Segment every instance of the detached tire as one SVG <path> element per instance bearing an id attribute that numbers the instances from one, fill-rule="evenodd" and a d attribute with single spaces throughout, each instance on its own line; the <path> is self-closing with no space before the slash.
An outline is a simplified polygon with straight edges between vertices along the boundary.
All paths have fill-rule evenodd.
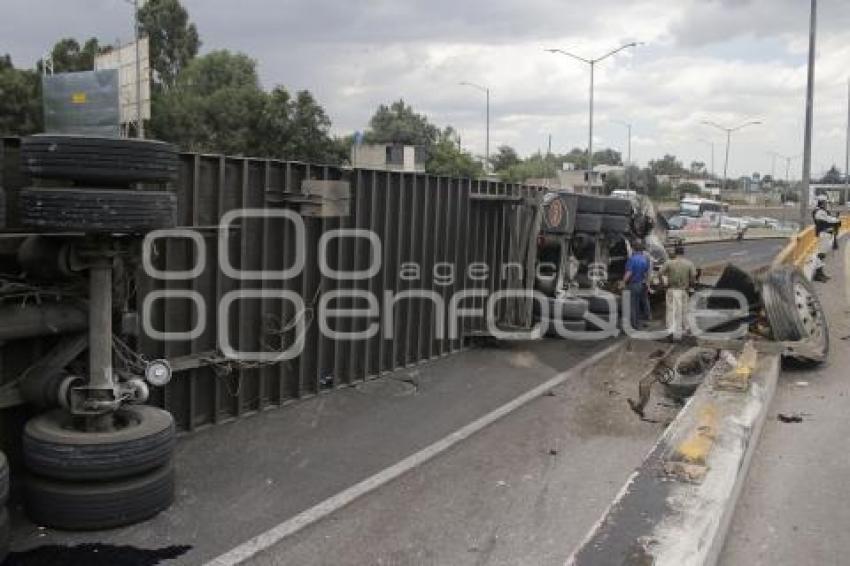
<path id="1" fill-rule="evenodd" d="M 69 231 L 93 233 L 144 233 L 159 229 L 173 228 L 176 224 L 176 195 L 166 191 L 141 191 L 64 188 L 25 188 L 19 193 L 21 220 L 25 226 L 48 231 Z"/>
<path id="2" fill-rule="evenodd" d="M 796 343 L 787 347 L 786 356 L 804 366 L 819 365 L 827 360 L 829 352 L 829 332 L 828 323 L 814 285 L 797 270 L 789 268 L 782 268 L 770 272 L 765 278 L 762 289 L 764 308 L 776 341 Z"/>
<path id="3" fill-rule="evenodd" d="M 33 177 L 120 184 L 129 184 L 137 182 L 166 182 L 176 180 L 178 173 L 178 155 L 175 147 L 168 143 L 152 140 L 47 134 L 30 136 L 23 139 L 21 145 L 21 154 L 24 169 Z"/>
<path id="4" fill-rule="evenodd" d="M 149 519 L 167 508 L 173 503 L 175 495 L 175 477 L 173 465 L 169 464 L 142 475 L 123 480 L 86 482 L 64 482 L 34 476 L 27 478 L 25 485 L 26 511 L 32 522 L 39 526 L 63 530 L 97 530 L 114 528 L 137 523 Z"/>
<path id="5" fill-rule="evenodd" d="M 59 480 L 80 481 L 110 480 L 129 477 L 163 466 L 172 460 L 175 443 L 175 425 L 171 414 L 158 408 L 147 406 L 125 406 L 114 414 L 116 430 L 108 432 L 81 432 L 71 426 L 71 416 L 61 408 L 31 419 L 26 425 L 23 436 L 24 457 L 27 468 L 34 474 Z"/>

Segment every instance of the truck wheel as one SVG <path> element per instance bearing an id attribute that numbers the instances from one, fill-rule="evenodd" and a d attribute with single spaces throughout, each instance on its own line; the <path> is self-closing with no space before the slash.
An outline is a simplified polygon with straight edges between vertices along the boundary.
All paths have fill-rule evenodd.
<path id="1" fill-rule="evenodd" d="M 619 299 L 613 294 L 592 294 L 582 297 L 587 301 L 588 307 L 588 311 L 595 314 L 607 315 L 613 312 L 618 312 L 618 303 Z"/>
<path id="2" fill-rule="evenodd" d="M 631 222 L 631 217 L 605 214 L 607 215 L 602 216 L 602 224 L 601 228 L 603 232 L 618 234 L 624 234 L 630 232 Z"/>
<path id="3" fill-rule="evenodd" d="M 0 507 L 0 564 L 2 564 L 6 558 L 9 552 L 10 538 L 11 531 L 9 514 L 5 507 Z"/>
<path id="4" fill-rule="evenodd" d="M 22 221 L 25 226 L 50 231 L 68 231 L 92 233 L 144 233 L 155 230 L 171 228 L 176 225 L 176 195 L 166 191 L 142 191 L 63 188 L 27 188 L 21 190 L 19 196 Z"/>
<path id="5" fill-rule="evenodd" d="M 59 408 L 31 419 L 26 425 L 23 436 L 24 459 L 28 469 L 37 475 L 60 480 L 79 481 L 109 480 L 133 476 L 164 465 L 172 459 L 175 443 L 175 427 L 172 415 L 166 411 L 154 407 L 128 405 L 114 413 L 114 432 L 82 432 L 72 427 L 72 415 Z"/>
<path id="6" fill-rule="evenodd" d="M 7 457 L 0 451 L 0 509 L 7 503 L 9 494 L 9 471 Z"/>
<path id="7" fill-rule="evenodd" d="M 575 228 L 576 232 L 595 234 L 601 231 L 603 218 L 599 215 L 595 214 L 579 213 L 576 217 Z"/>
<path id="8" fill-rule="evenodd" d="M 173 465 L 169 464 L 138 476 L 113 481 L 67 482 L 32 476 L 25 481 L 26 511 L 32 522 L 39 526 L 63 530 L 97 530 L 114 528 L 140 522 L 150 518 L 169 507 L 173 503 L 175 494 L 175 477 Z"/>
<path id="9" fill-rule="evenodd" d="M 580 213 L 589 213 L 600 214 L 604 212 L 605 208 L 605 199 L 596 196 L 579 194 L 577 201 L 577 211 Z"/>
<path id="10" fill-rule="evenodd" d="M 782 268 L 771 272 L 767 275 L 762 288 L 764 306 L 775 340 L 796 343 L 788 348 L 785 356 L 803 365 L 818 365 L 826 361 L 829 351 L 829 328 L 823 309 L 813 285 L 797 270 L 790 268 Z"/>
<path id="11" fill-rule="evenodd" d="M 21 152 L 24 169 L 33 177 L 117 184 L 129 184 L 139 182 L 167 182 L 178 178 L 178 156 L 175 146 L 161 141 L 48 134 L 42 134 L 24 138 L 21 143 Z"/>
<path id="12" fill-rule="evenodd" d="M 632 202 L 630 200 L 618 198 L 606 198 L 604 201 L 604 208 L 603 212 L 607 215 L 631 216 L 633 212 Z"/>

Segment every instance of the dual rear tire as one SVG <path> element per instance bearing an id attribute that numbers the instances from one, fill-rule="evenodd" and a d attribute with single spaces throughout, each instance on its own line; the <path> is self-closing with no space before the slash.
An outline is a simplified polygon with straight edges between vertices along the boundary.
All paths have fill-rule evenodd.
<path id="1" fill-rule="evenodd" d="M 175 484 L 172 461 L 175 442 L 174 418 L 164 410 L 147 406 L 125 406 L 113 415 L 115 430 L 108 432 L 84 432 L 75 428 L 71 416 L 61 410 L 51 411 L 28 421 L 24 433 L 24 459 L 30 474 L 25 483 L 25 497 L 27 513 L 34 524 L 62 530 L 95 530 L 113 528 L 143 521 L 168 508 L 174 500 Z"/>

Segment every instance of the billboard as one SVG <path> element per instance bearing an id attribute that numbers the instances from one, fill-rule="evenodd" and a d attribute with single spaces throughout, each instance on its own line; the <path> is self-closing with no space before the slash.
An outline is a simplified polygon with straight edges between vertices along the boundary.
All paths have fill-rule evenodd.
<path id="1" fill-rule="evenodd" d="M 120 136 L 119 76 L 117 70 L 106 70 L 46 75 L 42 77 L 45 132 L 52 133 L 82 134 L 104 136 Z"/>
<path id="2" fill-rule="evenodd" d="M 121 124 L 135 123 L 137 116 L 137 109 L 136 104 L 137 94 L 136 81 L 137 77 L 136 66 L 136 43 L 132 42 L 126 45 L 115 47 L 111 51 L 95 56 L 95 70 L 114 69 L 118 71 L 120 92 Z M 150 120 L 150 94 L 151 90 L 150 71 L 149 41 L 147 37 L 139 39 L 139 47 L 141 86 L 141 112 L 143 120 Z"/>

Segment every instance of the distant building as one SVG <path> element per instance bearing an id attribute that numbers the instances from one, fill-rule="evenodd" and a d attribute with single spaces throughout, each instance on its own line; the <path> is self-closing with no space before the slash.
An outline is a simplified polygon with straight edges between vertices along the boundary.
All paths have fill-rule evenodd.
<path id="1" fill-rule="evenodd" d="M 680 174 L 671 175 L 665 174 L 656 174 L 656 180 L 659 185 L 668 185 L 675 190 L 678 186 L 684 182 L 691 182 L 690 180 L 686 179 Z"/>
<path id="2" fill-rule="evenodd" d="M 572 189 L 575 193 L 596 194 L 602 194 L 604 190 L 606 174 L 597 171 L 593 171 L 590 176 L 590 182 L 588 182 L 588 174 L 586 170 L 571 170 L 567 171 L 559 171 L 557 174 L 559 183 L 563 189 Z"/>
<path id="3" fill-rule="evenodd" d="M 701 192 L 707 194 L 711 195 L 714 197 L 719 197 L 721 192 L 721 186 L 720 182 L 713 179 L 689 179 L 685 182 L 698 186 Z"/>
<path id="4" fill-rule="evenodd" d="M 425 172 L 425 165 L 426 157 L 424 147 L 396 144 L 354 144 L 351 150 L 351 163 L 353 167 L 358 168 L 408 172 Z"/>

